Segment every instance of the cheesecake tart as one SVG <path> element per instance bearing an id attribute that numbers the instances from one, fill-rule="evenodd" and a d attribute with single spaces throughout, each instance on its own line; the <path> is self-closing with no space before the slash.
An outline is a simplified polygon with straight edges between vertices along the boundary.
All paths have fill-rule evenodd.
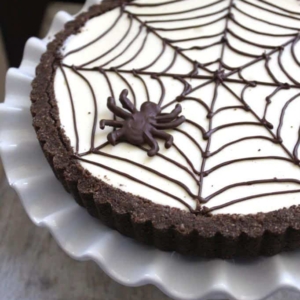
<path id="1" fill-rule="evenodd" d="M 86 208 L 91 215 L 125 235 L 163 250 L 198 256 L 228 258 L 242 256 L 272 255 L 300 247 L 300 5 L 294 0 L 136 0 L 132 1 L 104 1 L 78 16 L 52 39 L 37 68 L 31 95 L 33 124 L 43 151 L 57 178 L 80 205 Z"/>

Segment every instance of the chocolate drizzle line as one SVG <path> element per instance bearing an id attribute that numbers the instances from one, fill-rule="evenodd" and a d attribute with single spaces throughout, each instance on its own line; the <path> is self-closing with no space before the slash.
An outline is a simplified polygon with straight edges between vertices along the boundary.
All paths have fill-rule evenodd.
<path id="1" fill-rule="evenodd" d="M 271 78 L 276 84 L 280 84 L 280 83 L 276 77 L 271 70 L 269 66 L 269 62 L 271 58 L 270 56 L 266 55 L 265 56 L 265 66 L 268 73 Z"/>
<path id="2" fill-rule="evenodd" d="M 296 35 L 293 33 L 280 34 L 270 33 L 263 32 L 252 29 L 248 27 L 247 27 L 239 22 L 234 18 L 231 18 L 231 21 L 240 27 L 250 32 L 260 35 L 274 37 L 292 37 Z"/>
<path id="3" fill-rule="evenodd" d="M 202 149 L 200 144 L 189 134 L 185 131 L 178 128 L 174 128 L 173 130 L 174 130 L 181 133 L 190 139 L 194 144 L 199 149 L 202 154 L 203 154 L 203 149 Z"/>
<path id="4" fill-rule="evenodd" d="M 209 156 L 211 157 L 220 152 L 226 148 L 232 145 L 246 140 L 261 139 L 269 141 L 276 144 L 277 142 L 277 141 L 271 138 L 263 136 L 248 136 L 250 137 L 241 138 L 233 141 L 224 145 L 218 149 L 213 152 L 211 152 Z"/>
<path id="5" fill-rule="evenodd" d="M 109 78 L 104 70 L 100 67 L 98 69 L 101 74 L 103 74 L 103 76 L 104 76 L 109 88 L 111 95 L 111 97 L 115 98 L 114 92 L 112 86 L 112 85 Z M 116 116 L 114 113 L 113 118 L 115 120 L 116 120 Z"/>
<path id="6" fill-rule="evenodd" d="M 166 23 L 173 22 L 184 21 L 198 19 L 215 15 L 216 14 L 223 12 L 229 9 L 226 7 L 218 11 L 212 13 L 201 15 L 200 15 L 193 17 L 183 18 L 175 19 L 157 20 L 146 21 L 145 23 L 149 24 L 152 23 Z"/>
<path id="7" fill-rule="evenodd" d="M 133 44 L 138 38 L 142 32 L 143 27 L 141 25 L 139 29 L 139 30 L 132 40 L 129 43 L 120 53 L 113 58 L 101 65 L 101 67 L 104 67 L 110 63 L 114 61 L 118 58 L 122 56 Z M 84 64 L 86 65 L 90 64 L 90 62 L 86 63 L 88 64 Z"/>
<path id="8" fill-rule="evenodd" d="M 161 51 L 157 57 L 152 61 L 154 62 L 152 62 L 146 66 L 142 68 L 140 68 L 137 70 L 141 71 L 145 70 L 153 66 L 161 57 L 165 52 L 166 46 L 166 44 L 167 43 L 163 42 L 163 46 Z"/>
<path id="9" fill-rule="evenodd" d="M 296 44 L 300 41 L 300 32 L 298 35 L 298 38 L 294 40 L 293 45 L 292 43 L 292 47 L 291 49 L 293 58 L 297 65 L 300 66 L 300 61 L 297 57 L 295 52 L 295 48 Z"/>
<path id="10" fill-rule="evenodd" d="M 100 55 L 94 59 L 84 64 L 80 65 L 80 67 L 83 67 L 92 63 L 104 57 L 110 53 L 120 45 L 126 38 L 129 34 L 131 30 L 133 22 L 132 18 L 129 15 L 130 21 L 130 23 L 128 28 L 126 32 L 118 42 L 108 50 L 104 53 Z"/>
<path id="11" fill-rule="evenodd" d="M 300 129 L 299 127 L 298 135 L 298 139 L 293 151 L 293 155 L 296 161 L 297 160 L 299 162 L 300 162 L 298 154 L 298 152 L 300 144 Z"/>
<path id="12" fill-rule="evenodd" d="M 88 86 L 92 95 L 94 107 L 94 116 L 93 127 L 91 137 L 91 149 L 94 149 L 95 139 L 95 135 L 97 123 L 98 109 L 96 97 L 94 90 L 91 84 L 85 76 L 84 76 L 79 72 L 77 70 L 75 66 L 73 66 L 72 69 Z"/>
<path id="13" fill-rule="evenodd" d="M 94 154 L 98 154 L 103 156 L 118 160 L 135 165 L 161 177 L 167 180 L 176 184 L 185 190 L 192 198 L 196 198 L 197 196 L 193 194 L 189 188 L 184 184 L 177 180 L 165 175 L 166 174 L 164 174 L 146 166 L 135 162 L 132 160 L 116 156 L 100 151 L 95 151 Z"/>
<path id="14" fill-rule="evenodd" d="M 142 3 L 144 4 L 136 3 L 132 2 L 127 4 L 129 6 L 146 7 L 157 7 L 166 5 L 175 3 L 184 1 L 186 0 L 174 0 L 172 1 L 168 1 L 160 3 Z"/>
<path id="15" fill-rule="evenodd" d="M 121 18 L 123 14 L 123 13 L 122 9 L 121 12 L 117 18 L 111 26 L 105 32 L 95 39 L 90 42 L 86 44 L 81 47 L 78 48 L 71 51 L 66 54 L 65 54 L 64 58 L 65 58 L 70 55 L 78 52 L 92 45 L 107 35 L 117 24 Z"/>
<path id="16" fill-rule="evenodd" d="M 167 161 L 174 164 L 178 167 L 186 172 L 194 179 L 197 184 L 198 184 L 198 179 L 188 168 L 181 164 L 176 161 L 173 160 L 167 157 L 166 156 L 159 153 L 157 153 L 157 157 L 158 156 Z M 146 152 L 149 150 L 144 147 L 138 147 L 141 149 Z"/>
<path id="17" fill-rule="evenodd" d="M 280 68 L 283 72 L 294 84 L 299 85 L 300 85 L 300 82 L 299 82 L 290 75 L 284 67 L 282 63 L 282 54 L 284 50 L 284 48 L 280 48 L 279 54 L 278 57 L 278 63 L 280 67 Z"/>
<path id="18" fill-rule="evenodd" d="M 278 179 L 274 178 L 276 179 L 268 179 L 258 180 L 243 182 L 236 183 L 223 188 L 210 195 L 210 196 L 205 199 L 206 203 L 207 202 L 214 197 L 223 193 L 226 191 L 235 187 L 246 186 L 248 186 L 256 184 L 276 183 L 293 183 L 300 184 L 300 181 L 295 179 Z"/>
<path id="19" fill-rule="evenodd" d="M 262 0 L 256 0 L 272 8 L 268 9 L 257 4 L 243 0 L 230 1 L 226 8 L 217 8 L 214 12 L 191 17 L 180 17 L 176 19 L 154 19 L 160 17 L 184 14 L 197 11 L 223 3 L 225 0 L 216 1 L 206 5 L 181 11 L 154 14 L 148 13 L 132 13 L 126 9 L 133 7 L 141 8 L 146 7 L 151 8 L 173 4 L 186 0 L 173 0 L 173 1 L 154 3 L 123 3 L 118 16 L 110 27 L 98 37 L 83 46 L 65 54 L 64 58 L 91 46 L 111 32 L 119 22 L 127 16 L 129 20 L 128 28 L 115 45 L 97 57 L 78 66 L 71 66 L 61 63 L 58 68 L 62 73 L 65 80 L 72 109 L 74 129 L 76 138 L 76 151 L 74 158 L 83 162 L 92 164 L 115 173 L 146 186 L 168 196 L 181 203 L 193 213 L 208 213 L 247 200 L 262 197 L 292 193 L 299 193 L 300 189 L 259 194 L 236 199 L 208 209 L 202 206 L 231 188 L 260 184 L 285 183 L 292 183 L 300 185 L 300 181 L 295 179 L 265 179 L 234 183 L 226 186 L 206 197 L 202 195 L 203 191 L 204 179 L 213 172 L 228 165 L 255 160 L 276 160 L 291 163 L 299 168 L 300 127 L 297 136 L 297 140 L 292 153 L 285 147 L 281 134 L 286 110 L 293 101 L 299 100 L 300 93 L 290 98 L 282 108 L 276 135 L 272 130 L 274 126 L 267 119 L 267 113 L 273 97 L 282 90 L 291 89 L 300 89 L 300 82 L 293 77 L 285 67 L 282 61 L 283 52 L 287 46 L 291 46 L 291 55 L 296 65 L 300 68 L 300 61 L 296 53 L 296 46 L 300 39 L 300 23 L 299 28 L 271 22 L 249 14 L 239 7 L 237 3 L 242 3 L 263 11 L 289 19 L 300 21 L 300 13 L 292 12 L 276 5 Z M 95 135 L 98 117 L 97 99 L 92 86 L 82 72 L 97 72 L 106 79 L 112 98 L 114 93 L 110 78 L 110 74 L 114 73 L 121 79 L 131 92 L 136 107 L 136 96 L 133 88 L 126 77 L 133 76 L 137 78 L 144 87 L 147 97 L 146 101 L 152 101 L 144 76 L 149 76 L 158 82 L 161 88 L 161 98 L 155 100 L 163 110 L 179 102 L 195 101 L 207 111 L 208 126 L 207 130 L 196 121 L 187 119 L 186 123 L 198 129 L 206 143 L 204 150 L 199 142 L 185 130 L 176 128 L 174 130 L 186 136 L 199 150 L 202 156 L 202 162 L 199 171 L 175 142 L 172 146 L 190 167 L 186 167 L 178 162 L 159 153 L 158 157 L 176 166 L 188 174 L 199 187 L 197 195 L 181 182 L 153 169 L 129 159 L 111 155 L 102 150 L 110 144 L 106 142 L 99 146 L 95 147 Z M 64 68 L 69 68 L 87 84 L 93 98 L 94 110 L 94 117 L 90 150 L 79 154 L 79 141 L 74 100 L 69 82 Z M 107 166 L 84 158 L 90 154 L 100 155 L 113 159 L 119 160 L 150 172 L 180 187 L 196 201 L 195 209 L 178 197 L 132 176 Z M 225 149 L 238 143 L 256 139 L 265 140 L 281 147 L 288 157 L 274 156 L 247 157 L 226 161 L 207 169 L 206 164 L 209 158 L 218 154 Z M 211 153 L 211 142 L 215 132 L 232 126 L 259 126 L 265 129 L 268 136 L 258 135 L 240 138 L 223 145 Z M 158 32 L 184 31 L 208 26 L 222 20 L 225 21 L 224 31 L 209 35 L 178 39 L 163 38 Z M 262 119 L 257 114 L 245 100 L 245 94 L 248 88 L 255 88 L 261 85 L 275 88 L 267 98 Z M 134 62 L 147 46 L 147 42 L 150 34 L 154 35 L 163 42 L 161 50 L 153 60 L 145 66 L 130 70 L 122 68 L 130 63 Z M 240 122 L 224 124 L 214 127 L 213 122 L 215 115 L 230 109 L 240 109 L 252 115 L 258 121 L 254 122 Z M 231 23 L 254 34 L 271 37 L 292 37 L 281 45 L 266 45 L 255 43 L 244 38 L 230 27 Z M 255 64 L 263 61 L 271 82 L 256 81 L 249 81 L 242 75 L 242 71 Z M 190 58 L 185 52 L 190 51 L 199 51 L 217 46 L 221 48 L 220 57 L 213 61 L 203 64 Z M 292 30 L 296 33 L 270 33 L 255 30 L 243 24 L 239 15 L 244 15 L 255 21 L 285 30 Z M 163 105 L 167 91 L 162 80 L 165 76 L 181 82 L 184 90 L 172 101 Z M 235 99 L 239 101 L 240 105 L 223 107 L 213 110 L 218 99 L 218 91 L 220 86 L 224 87 Z M 232 67 L 223 62 L 226 48 L 244 57 L 249 57 L 254 59 L 239 67 Z M 136 22 L 140 28 L 136 34 L 116 56 L 96 67 L 87 67 L 100 60 L 123 45 Z M 210 105 L 206 104 L 203 100 L 189 95 L 211 83 L 215 84 L 213 98 Z M 151 72 L 147 70 L 162 60 L 167 48 L 174 52 L 172 60 L 162 72 Z M 141 37 L 141 45 L 130 59 L 116 66 L 104 68 L 119 58 L 135 43 L 139 43 Z M 283 83 L 278 80 L 270 67 L 269 62 L 274 54 L 278 55 L 277 61 L 280 69 L 291 83 Z M 168 72 L 174 67 L 179 56 L 191 65 L 191 71 L 187 74 L 176 74 Z M 173 44 L 182 42 L 197 41 L 208 38 L 214 38 L 220 36 L 220 40 L 205 46 L 193 45 L 188 48 L 182 48 Z M 234 46 L 230 41 L 232 37 L 238 39 L 241 43 L 265 50 L 262 54 L 258 54 L 242 51 Z M 214 16 L 223 12 L 227 13 L 211 21 L 191 26 L 180 26 L 180 22 Z M 225 83 L 235 83 L 243 85 L 240 97 Z M 156 23 L 172 23 L 176 21 L 179 25 L 175 28 L 155 27 Z M 188 78 L 207 80 L 194 88 L 187 82 Z M 218 69 L 213 71 L 207 67 L 218 64 Z M 142 21 L 140 17 L 152 17 L 153 19 Z M 199 70 L 209 73 L 209 75 L 199 75 Z M 231 78 L 233 74 L 238 74 L 238 79 Z M 141 151 L 149 151 L 143 147 L 139 147 Z M 235 11 L 241 20 L 236 19 Z M 144 37 L 141 36 L 144 31 Z"/>
<path id="20" fill-rule="evenodd" d="M 199 75 L 182 74 L 168 73 L 161 73 L 145 71 L 140 71 L 135 69 L 131 70 L 122 69 L 118 69 L 117 68 L 118 72 L 126 74 L 131 74 L 135 73 L 141 75 L 146 75 L 162 77 L 171 77 L 176 79 L 176 77 L 181 78 L 186 78 L 205 79 L 209 79 L 213 78 L 211 76 Z M 82 71 L 94 71 L 99 68 L 98 67 L 88 68 L 84 67 L 86 68 L 77 67 L 77 70 Z M 110 67 L 112 68 L 100 68 L 102 69 L 106 72 L 115 72 L 116 68 L 114 67 Z M 201 87 L 210 83 L 214 81 L 208 81 L 202 84 Z M 67 68 L 71 68 L 71 66 L 65 64 L 61 64 Z M 224 78 L 224 81 L 228 80 L 229 81 L 233 81 L 230 79 Z M 274 85 L 271 82 L 270 85 Z M 240 81 L 237 82 L 241 83 Z M 264 83 L 267 84 L 269 83 Z"/>
<path id="21" fill-rule="evenodd" d="M 296 11 L 291 11 L 283 8 L 283 7 L 278 6 L 272 3 L 268 2 L 264 0 L 258 0 L 258 1 L 270 6 L 280 10 L 288 13 L 292 15 L 299 15 L 300 17 L 300 13 L 294 12 Z"/>
<path id="22" fill-rule="evenodd" d="M 144 79 L 138 74 L 137 74 L 136 70 L 133 70 L 133 75 L 139 79 L 140 79 L 144 86 L 147 97 L 147 101 L 149 102 L 150 100 L 150 96 L 148 88 L 146 83 Z"/>
<path id="23" fill-rule="evenodd" d="M 176 43 L 190 41 L 196 40 L 200 40 L 204 39 L 211 38 L 215 37 L 220 36 L 225 33 L 224 32 L 223 30 L 222 32 L 210 35 L 207 35 L 199 36 L 191 38 L 178 39 L 174 40 L 176 39 L 166 39 L 171 43 Z M 219 60 L 215 61 L 216 62 Z"/>
<path id="24" fill-rule="evenodd" d="M 289 19 L 293 19 L 298 20 L 300 21 L 300 18 L 296 17 L 291 14 L 288 15 L 283 13 L 280 13 L 270 9 L 265 8 L 267 7 L 262 7 L 253 3 L 249 2 L 245 0 L 240 0 L 240 1 L 249 5 L 260 9 L 264 11 L 267 11 L 271 13 L 276 13 L 277 15 L 285 17 Z"/>
<path id="25" fill-rule="evenodd" d="M 254 16 L 252 16 L 241 9 L 239 9 L 235 4 L 234 6 L 235 10 L 246 16 L 263 23 L 267 23 L 266 24 L 282 28 L 287 29 L 294 30 L 298 31 L 299 29 L 299 28 L 287 26 L 281 25 L 280 24 L 267 21 Z"/>
<path id="26" fill-rule="evenodd" d="M 247 43 L 249 43 L 254 46 L 259 48 L 268 49 L 275 49 L 276 47 L 277 46 L 265 45 L 259 44 L 251 42 L 251 44 L 248 40 L 241 37 L 237 34 L 232 31 L 233 30 L 228 29 L 228 33 L 236 38 L 241 41 Z"/>
<path id="27" fill-rule="evenodd" d="M 149 17 L 153 16 L 157 17 L 158 16 L 168 16 L 173 15 L 182 14 L 190 12 L 194 12 L 195 11 L 200 10 L 213 6 L 222 2 L 225 2 L 225 0 L 219 0 L 217 1 L 204 6 L 202 6 L 195 8 L 181 11 L 177 12 L 162 13 L 158 14 L 138 14 L 138 16 L 142 17 L 147 16 Z"/>
<path id="28" fill-rule="evenodd" d="M 153 30 L 158 31 L 179 31 L 191 29 L 206 27 L 206 26 L 214 24 L 220 21 L 225 19 L 226 17 L 226 15 L 223 16 L 218 18 L 212 21 L 202 24 L 201 24 L 194 26 L 190 26 L 180 27 L 172 28 L 154 27 L 149 27 Z"/>
<path id="29" fill-rule="evenodd" d="M 197 128 L 201 131 L 203 137 L 203 139 L 206 133 L 205 129 L 199 124 L 198 124 L 195 122 L 191 120 L 187 119 L 186 118 L 186 123 L 190 124 Z"/>
<path id="30" fill-rule="evenodd" d="M 191 211 L 193 211 L 193 210 L 188 204 L 178 197 L 175 196 L 169 193 L 154 186 L 147 183 L 132 176 L 127 173 L 121 172 L 115 169 L 109 167 L 105 165 L 91 161 L 75 155 L 74 158 L 80 161 L 94 165 L 110 171 L 117 174 L 136 182 L 160 192 L 176 200 L 182 204 L 186 207 Z"/>
<path id="31" fill-rule="evenodd" d="M 152 75 L 151 78 L 157 80 L 161 88 L 161 96 L 159 100 L 158 104 L 160 107 L 165 97 L 165 88 L 163 83 L 161 79 L 156 75 Z"/>
<path id="32" fill-rule="evenodd" d="M 250 157 L 238 159 L 227 161 L 218 165 L 217 165 L 210 169 L 203 172 L 203 176 L 207 176 L 213 172 L 225 166 L 239 162 L 246 161 L 265 160 L 271 159 L 274 160 L 280 160 L 289 162 L 293 164 L 295 164 L 295 162 L 294 160 L 283 157 L 275 156 L 264 156 L 266 157 L 261 156 L 259 157 Z"/>
<path id="33" fill-rule="evenodd" d="M 117 69 L 118 69 L 128 64 L 137 58 L 141 52 L 142 52 L 145 47 L 145 45 L 147 41 L 149 33 L 148 30 L 147 32 L 140 47 L 136 53 L 128 60 L 122 64 L 115 67 Z"/>
<path id="34" fill-rule="evenodd" d="M 133 96 L 134 107 L 135 105 L 136 107 L 136 96 L 134 91 L 132 87 L 124 76 L 121 75 L 115 67 L 113 70 L 123 81 L 127 86 L 131 92 Z"/>
<path id="35" fill-rule="evenodd" d="M 278 87 L 270 94 L 270 95 L 266 97 L 266 100 L 267 104 L 265 106 L 264 114 L 262 120 L 265 122 L 267 122 L 266 117 L 268 109 L 271 103 L 272 103 L 271 100 L 280 90 L 285 89 L 289 89 L 289 87 L 285 85 L 283 85 Z"/>
<path id="36" fill-rule="evenodd" d="M 277 131 L 277 140 L 281 142 L 282 142 L 281 134 L 281 130 L 283 125 L 284 118 L 286 110 L 288 107 L 292 102 L 300 97 L 300 93 L 299 93 L 293 97 L 289 100 L 287 101 L 283 108 L 280 116 L 280 120 Z"/>
<path id="37" fill-rule="evenodd" d="M 110 92 L 112 97 L 115 98 L 115 96 L 112 86 L 111 82 L 105 71 L 101 68 L 99 68 L 99 72 L 104 75 L 104 76 L 109 87 Z"/>
<path id="38" fill-rule="evenodd" d="M 296 193 L 300 193 L 300 189 L 295 190 L 283 191 L 275 192 L 265 193 L 257 195 L 253 195 L 228 202 L 225 204 L 220 205 L 207 209 L 206 213 L 211 213 L 211 212 L 225 207 L 239 203 L 247 200 L 269 196 L 274 196 L 279 195 Z"/>
<path id="39" fill-rule="evenodd" d="M 180 97 L 176 100 L 179 102 L 188 101 L 194 101 L 198 103 L 205 108 L 207 112 L 210 112 L 210 109 L 206 103 L 202 100 L 198 98 L 192 97 Z"/>
<path id="40" fill-rule="evenodd" d="M 174 65 L 176 62 L 178 54 L 178 49 L 175 49 L 174 54 L 173 60 L 172 60 L 170 64 L 166 69 L 161 72 L 163 75 L 163 73 L 167 73 Z"/>
<path id="41" fill-rule="evenodd" d="M 77 125 L 76 114 L 75 110 L 74 101 L 72 93 L 66 73 L 62 66 L 59 66 L 59 70 L 60 69 L 62 73 L 67 86 L 68 91 L 70 99 L 72 110 L 73 123 L 76 139 L 76 153 L 78 153 L 79 149 L 79 139 Z"/>

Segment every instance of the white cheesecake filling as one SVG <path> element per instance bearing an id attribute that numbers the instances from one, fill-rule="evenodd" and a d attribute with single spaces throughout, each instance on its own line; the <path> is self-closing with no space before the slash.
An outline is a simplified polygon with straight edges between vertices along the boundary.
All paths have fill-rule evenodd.
<path id="1" fill-rule="evenodd" d="M 162 0 L 139 0 L 123 9 L 117 8 L 88 21 L 79 33 L 68 38 L 63 48 L 63 71 L 58 69 L 55 76 L 55 93 L 59 108 L 61 123 L 76 154 L 83 154 L 104 144 L 113 128 L 100 129 L 99 123 L 101 119 L 113 120 L 113 114 L 107 107 L 107 98 L 113 95 L 120 108 L 119 96 L 123 89 L 129 89 L 128 99 L 133 100 L 136 95 L 137 110 L 147 99 L 146 90 L 141 79 L 134 76 L 134 69 L 147 85 L 151 101 L 158 103 L 162 91 L 159 80 L 151 78 L 150 74 L 156 74 L 164 85 L 165 95 L 162 106 L 174 101 L 183 92 L 184 84 L 171 76 L 176 75 L 184 78 L 191 88 L 186 97 L 200 99 L 204 104 L 189 100 L 181 101 L 182 115 L 203 128 L 203 132 L 196 126 L 186 122 L 179 126 L 180 132 L 173 129 L 166 131 L 172 135 L 176 146 L 166 149 L 162 140 L 158 140 L 161 156 L 148 157 L 147 152 L 127 143 L 121 143 L 115 146 L 107 145 L 100 150 L 112 156 L 124 158 L 136 164 L 94 153 L 86 153 L 79 162 L 96 177 L 119 189 L 148 199 L 156 203 L 186 210 L 186 206 L 166 193 L 177 197 L 192 209 L 196 209 L 197 198 L 202 199 L 202 206 L 213 209 L 212 213 L 234 213 L 245 214 L 271 211 L 300 204 L 300 170 L 298 160 L 299 155 L 300 101 L 300 43 L 298 34 L 300 30 L 300 5 L 294 0 L 261 1 L 257 0 L 225 0 L 221 1 L 201 0 L 168 1 Z M 194 61 L 199 62 L 198 75 L 187 76 L 194 68 Z M 169 112 L 175 108 L 176 101 L 162 111 Z M 273 125 L 273 130 L 263 125 L 264 119 Z M 201 152 L 209 151 L 212 156 L 206 157 Z M 208 112 L 215 113 L 212 119 L 207 118 Z M 213 131 L 206 140 L 203 134 Z M 214 72 L 219 69 L 219 81 Z M 257 81 L 256 86 L 251 86 L 251 81 Z M 158 175 L 150 170 L 155 170 L 164 176 Z M 76 72 L 69 67 L 77 66 Z M 267 106 L 266 98 L 272 100 Z M 176 55 L 176 46 L 181 48 Z M 102 72 L 93 67 L 102 67 Z M 93 134 L 94 121 L 97 125 Z M 101 39 L 90 43 L 102 35 Z M 118 73 L 111 70 L 114 66 Z M 118 74 L 124 77 L 130 86 Z M 240 202 L 228 204 L 236 200 Z M 283 143 L 278 143 L 280 137 Z"/>

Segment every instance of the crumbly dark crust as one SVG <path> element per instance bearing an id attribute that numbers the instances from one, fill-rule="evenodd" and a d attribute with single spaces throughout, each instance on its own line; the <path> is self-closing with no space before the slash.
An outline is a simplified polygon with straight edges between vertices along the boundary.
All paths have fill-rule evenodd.
<path id="1" fill-rule="evenodd" d="M 275 255 L 280 252 L 300 248 L 300 205 L 268 213 L 260 213 L 253 215 L 233 215 L 197 216 L 181 210 L 155 204 L 148 200 L 117 189 L 94 177 L 87 171 L 83 169 L 77 161 L 72 158 L 73 152 L 68 139 L 60 127 L 59 113 L 54 93 L 53 82 L 59 50 L 68 36 L 78 33 L 87 20 L 103 13 L 119 5 L 117 1 L 109 1 L 92 7 L 86 12 L 81 14 L 73 21 L 67 23 L 64 30 L 58 33 L 53 41 L 49 43 L 47 52 L 43 54 L 41 61 L 36 70 L 36 77 L 32 84 L 33 89 L 31 94 L 33 123 L 39 142 L 46 157 L 56 176 L 68 192 L 72 194 L 77 203 L 87 209 L 90 214 L 121 233 L 142 242 L 166 251 L 176 251 L 180 253 L 208 257 L 230 258 L 241 256 Z"/>

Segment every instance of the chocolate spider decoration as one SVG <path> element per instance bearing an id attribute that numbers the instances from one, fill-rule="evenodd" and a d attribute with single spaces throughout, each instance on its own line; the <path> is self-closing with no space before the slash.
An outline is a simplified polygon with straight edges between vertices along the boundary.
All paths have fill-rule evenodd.
<path id="1" fill-rule="evenodd" d="M 100 120 L 100 128 L 104 129 L 106 125 L 116 128 L 121 128 L 108 134 L 107 139 L 111 145 L 115 145 L 119 142 L 127 142 L 134 145 L 140 146 L 146 143 L 151 147 L 148 151 L 148 156 L 152 157 L 158 153 L 159 147 L 155 137 L 165 140 L 165 146 L 167 149 L 171 147 L 173 143 L 173 136 L 163 131 L 162 129 L 166 130 L 175 128 L 180 125 L 185 121 L 185 117 L 183 116 L 178 117 L 182 110 L 181 105 L 177 104 L 174 110 L 170 113 L 162 114 L 160 105 L 149 101 L 145 102 L 141 105 L 140 111 L 137 110 L 131 101 L 127 98 L 128 94 L 128 90 L 124 89 L 120 95 L 120 101 L 124 109 L 117 106 L 114 97 L 108 97 L 107 104 L 108 109 L 118 117 L 123 119 L 122 121 L 118 120 Z"/>

